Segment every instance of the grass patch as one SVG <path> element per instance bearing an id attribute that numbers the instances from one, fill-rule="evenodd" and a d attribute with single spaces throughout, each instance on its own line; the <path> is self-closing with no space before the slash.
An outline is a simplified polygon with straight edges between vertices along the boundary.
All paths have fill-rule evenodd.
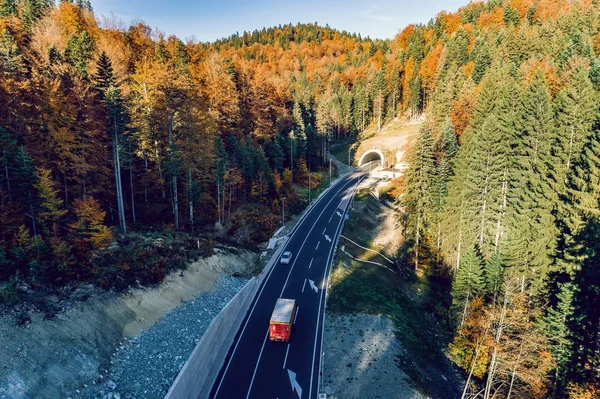
<path id="1" fill-rule="evenodd" d="M 399 360 L 398 364 L 404 372 L 408 374 L 421 392 L 436 398 L 441 397 L 456 389 L 459 384 L 455 382 L 449 383 L 442 375 L 452 378 L 450 362 L 445 358 L 444 351 L 452 336 L 452 330 L 447 318 L 448 301 L 447 282 L 432 273 L 433 268 L 426 269 L 421 277 L 416 276 L 409 265 L 401 262 L 391 267 L 395 273 L 380 266 L 356 261 L 339 249 L 336 255 L 327 305 L 329 311 L 353 314 L 360 313 L 383 315 L 389 317 L 394 323 L 397 329 L 397 336 L 406 350 Z M 359 193 L 355 199 L 355 210 L 350 212 L 350 219 L 344 227 L 343 235 L 368 248 L 375 249 L 371 244 L 379 228 L 378 215 L 382 213 L 382 206 L 369 193 Z M 368 251 L 360 250 L 348 243 L 348 248 L 354 256 L 363 259 L 379 260 L 371 258 Z M 406 259 L 402 249 L 399 258 Z"/>

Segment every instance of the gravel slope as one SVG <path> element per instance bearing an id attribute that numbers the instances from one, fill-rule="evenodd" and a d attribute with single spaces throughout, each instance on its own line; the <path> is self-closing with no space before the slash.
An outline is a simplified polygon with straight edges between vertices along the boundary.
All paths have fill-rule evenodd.
<path id="1" fill-rule="evenodd" d="M 193 263 L 185 270 L 171 273 L 159 287 L 133 289 L 125 294 L 106 292 L 90 286 L 82 287 L 63 297 L 51 296 L 43 299 L 57 310 L 49 315 L 24 303 L 15 309 L 0 308 L 0 399 L 53 398 L 161 398 L 213 318 L 248 280 L 237 276 L 249 277 L 257 266 L 258 255 L 249 251 L 230 249 L 215 249 L 215 254 Z"/>
<path id="2" fill-rule="evenodd" d="M 125 340 L 112 357 L 109 375 L 99 381 L 103 382 L 83 390 L 72 398 L 163 398 L 179 371 L 213 319 L 228 302 L 247 283 L 245 279 L 226 276 L 222 276 L 212 290 L 199 296 L 193 300 L 186 302 L 160 320 L 137 338 Z"/>
<path id="3" fill-rule="evenodd" d="M 327 393 L 327 399 L 364 399 L 368 398 L 387 399 L 424 399 L 429 397 L 420 393 L 413 388 L 411 380 L 400 368 L 398 357 L 405 351 L 395 335 L 393 322 L 387 318 L 382 316 L 358 314 L 352 315 L 342 315 L 328 312 L 325 323 L 323 375 L 321 392 Z"/>

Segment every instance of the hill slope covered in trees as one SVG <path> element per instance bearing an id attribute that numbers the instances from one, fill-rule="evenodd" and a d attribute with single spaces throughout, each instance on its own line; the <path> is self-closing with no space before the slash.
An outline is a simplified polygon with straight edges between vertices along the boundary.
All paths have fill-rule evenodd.
<path id="1" fill-rule="evenodd" d="M 430 24 L 406 33 L 408 42 L 422 36 L 426 44 L 420 65 L 431 71 L 431 77 L 422 79 L 421 92 L 428 118 L 412 154 L 405 195 L 400 199 L 406 206 L 404 225 L 411 247 L 411 260 L 415 268 L 433 268 L 436 272 L 449 275 L 452 281 L 452 313 L 457 326 L 455 338 L 449 349 L 452 358 L 468 375 L 467 393 L 481 397 L 564 397 L 598 398 L 597 378 L 600 362 L 598 349 L 600 284 L 598 244 L 600 205 L 598 91 L 600 80 L 600 9 L 596 1 L 536 1 L 514 0 L 471 3 L 455 14 L 441 15 Z"/>
<path id="2" fill-rule="evenodd" d="M 597 396 L 599 297 L 598 252 L 599 179 L 598 86 L 600 82 L 600 7 L 596 0 L 494 0 L 470 3 L 454 14 L 443 12 L 426 25 L 410 25 L 392 40 L 378 41 L 314 25 L 288 25 L 238 34 L 214 43 L 190 43 L 155 32 L 141 22 L 127 27 L 112 22 L 98 23 L 88 1 L 0 0 L 0 278 L 59 283 L 93 278 L 104 273 L 95 261 L 116 235 L 155 228 L 187 232 L 194 236 L 228 234 L 247 244 L 261 241 L 277 226 L 282 198 L 296 211 L 306 204 L 310 170 L 317 184 L 330 140 L 357 134 L 370 124 L 378 127 L 401 112 L 413 117 L 425 111 L 428 119 L 413 153 L 405 194 L 400 199 L 408 211 L 403 219 L 414 268 L 446 275 L 452 282 L 452 312 L 458 329 L 449 353 L 469 378 L 469 390 L 484 396 L 543 397 L 548 395 Z M 159 279 L 165 268 L 147 252 L 128 253 L 112 264 L 117 274 L 146 272 Z"/>

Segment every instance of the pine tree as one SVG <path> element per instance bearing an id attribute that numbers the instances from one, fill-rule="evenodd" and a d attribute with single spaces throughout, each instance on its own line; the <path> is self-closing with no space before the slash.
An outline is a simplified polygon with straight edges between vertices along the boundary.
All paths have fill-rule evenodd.
<path id="1" fill-rule="evenodd" d="M 495 296 L 498 292 L 503 278 L 504 271 L 502 257 L 501 253 L 497 250 L 485 263 L 485 282 L 486 284 L 485 291 L 487 295 Z"/>
<path id="2" fill-rule="evenodd" d="M 554 189 L 559 195 L 563 195 L 571 170 L 581 154 L 584 145 L 590 137 L 597 110 L 597 98 L 590 80 L 588 71 L 580 66 L 571 76 L 566 88 L 559 93 L 555 102 L 557 117 L 556 140 L 553 146 L 553 159 L 551 172 Z"/>
<path id="3" fill-rule="evenodd" d="M 458 151 L 458 146 L 456 134 L 450 118 L 446 118 L 442 126 L 442 130 L 438 147 L 439 147 L 439 151 L 443 153 L 444 158 L 450 164 L 452 160 L 456 155 Z"/>
<path id="4" fill-rule="evenodd" d="M 559 284 L 559 291 L 557 295 L 557 305 L 548 309 L 543 321 L 544 328 L 555 363 L 555 377 L 558 383 L 565 377 L 564 373 L 568 363 L 572 360 L 573 352 L 573 345 L 569 325 L 572 320 L 575 310 L 573 302 L 575 286 L 571 283 Z"/>
<path id="5" fill-rule="evenodd" d="M 78 35 L 73 34 L 69 38 L 66 45 L 64 55 L 65 60 L 71 64 L 82 76 L 87 76 L 88 72 L 88 63 L 91 59 L 95 48 L 95 44 L 88 32 L 84 30 Z"/>
<path id="6" fill-rule="evenodd" d="M 433 152 L 433 140 L 431 128 L 424 124 L 420 130 L 415 149 L 409 162 L 410 166 L 406 176 L 407 182 L 406 194 L 402 201 L 406 208 L 408 219 L 405 225 L 406 235 L 411 237 L 412 244 L 414 251 L 414 258 L 415 270 L 417 270 L 419 265 L 419 254 L 420 246 L 425 244 L 424 239 L 430 220 L 432 209 L 432 186 L 435 178 L 435 174 Z"/>
<path id="7" fill-rule="evenodd" d="M 8 72 L 11 73 L 23 72 L 23 60 L 21 52 L 14 38 L 7 29 L 3 29 L 0 35 L 0 66 Z"/>
<path id="8" fill-rule="evenodd" d="M 112 63 L 104 51 L 97 62 L 97 68 L 96 75 L 94 76 L 98 92 L 106 107 L 108 115 L 108 122 L 111 133 L 113 153 L 113 165 L 118 213 L 119 217 L 119 226 L 123 232 L 127 232 L 124 201 L 122 184 L 121 169 L 121 137 L 126 128 L 127 116 L 122 97 L 121 92 L 116 86 L 116 80 L 113 73 Z"/>
<path id="9" fill-rule="evenodd" d="M 21 17 L 23 21 L 24 26 L 28 32 L 31 32 L 34 26 L 44 13 L 54 5 L 54 0 L 22 0 Z"/>
<path id="10" fill-rule="evenodd" d="M 285 157 L 282 149 L 280 145 L 280 139 L 278 134 L 272 140 L 269 146 L 269 159 L 274 170 L 283 171 L 283 165 Z"/>
<path id="11" fill-rule="evenodd" d="M 19 146 L 16 151 L 15 158 L 14 178 L 15 184 L 16 198 L 25 209 L 25 213 L 30 220 L 34 236 L 37 236 L 37 222 L 38 218 L 37 211 L 37 197 L 33 189 L 38 182 L 38 180 L 32 158 L 27 152 L 23 146 Z"/>
<path id="12" fill-rule="evenodd" d="M 454 308 L 461 313 L 461 324 L 463 323 L 468 311 L 468 305 L 471 300 L 478 296 L 482 296 L 485 292 L 485 286 L 484 273 L 482 261 L 474 246 L 471 246 L 465 253 L 457 270 L 452 285 L 452 303 Z"/>
<path id="13" fill-rule="evenodd" d="M 550 150 L 555 131 L 554 122 L 549 93 L 542 73 L 538 71 L 522 97 L 518 125 L 519 135 L 514 144 L 514 151 L 511 181 L 512 185 L 509 197 L 509 234 L 505 252 L 507 265 L 516 267 L 523 276 L 530 276 L 534 292 L 539 292 L 540 287 L 550 268 L 556 249 L 557 230 L 552 209 L 553 194 L 547 178 L 549 174 L 549 165 L 554 163 Z"/>
<path id="14" fill-rule="evenodd" d="M 17 9 L 16 5 L 15 0 L 3 0 L 2 4 L 0 6 L 0 17 L 4 17 L 15 16 L 17 15 Z"/>

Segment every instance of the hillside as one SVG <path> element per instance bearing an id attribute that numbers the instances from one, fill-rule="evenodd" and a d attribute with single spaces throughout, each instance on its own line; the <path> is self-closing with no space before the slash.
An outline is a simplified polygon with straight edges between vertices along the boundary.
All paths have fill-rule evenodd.
<path id="1" fill-rule="evenodd" d="M 597 104 L 600 81 L 600 4 L 595 0 L 493 0 L 468 3 L 456 13 L 441 12 L 427 24 L 406 26 L 393 40 L 374 40 L 312 24 L 286 25 L 237 34 L 214 43 L 197 43 L 166 36 L 141 22 L 128 27 L 116 20 L 99 23 L 88 0 L 0 0 L 0 302 L 16 302 L 21 282 L 40 290 L 89 281 L 115 290 L 137 284 L 156 284 L 169 272 L 206 253 L 216 240 L 254 248 L 278 227 L 284 198 L 285 212 L 298 213 L 307 203 L 308 184 L 320 185 L 332 142 L 357 137 L 369 127 L 378 134 L 398 117 L 426 117 L 412 151 L 405 189 L 397 198 L 405 212 L 401 217 L 407 260 L 419 276 L 435 276 L 452 286 L 452 306 L 447 312 L 456 332 L 448 353 L 468 378 L 467 393 L 486 397 L 597 397 L 600 383 L 600 276 L 597 271 L 600 216 L 600 139 Z M 148 239 L 169 242 L 158 250 L 149 250 Z"/>

